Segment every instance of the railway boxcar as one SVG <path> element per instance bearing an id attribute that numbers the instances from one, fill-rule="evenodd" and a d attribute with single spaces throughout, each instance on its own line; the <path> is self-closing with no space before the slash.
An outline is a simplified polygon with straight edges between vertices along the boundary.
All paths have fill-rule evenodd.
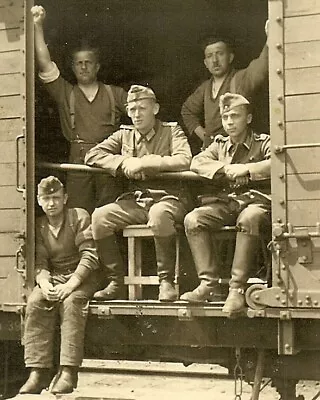
<path id="1" fill-rule="evenodd" d="M 320 6 L 315 0 L 268 0 L 254 1 L 224 0 L 213 2 L 189 0 L 183 1 L 136 0 L 62 1 L 51 2 L 46 0 L 41 3 L 49 10 L 46 34 L 54 56 L 63 63 L 63 52 L 81 29 L 97 37 L 110 67 L 102 71 L 104 78 L 127 87 L 133 82 L 149 83 L 159 95 L 163 118 L 167 120 L 178 119 L 180 106 L 195 82 L 203 79 L 203 71 L 199 69 L 202 54 L 195 51 L 197 39 L 214 25 L 228 26 L 233 35 L 247 42 L 245 49 L 239 56 L 239 65 L 244 64 L 262 48 L 264 19 L 269 18 L 269 112 L 272 149 L 272 241 L 269 247 L 272 255 L 272 282 L 268 285 L 251 285 L 247 292 L 248 310 L 238 319 L 227 319 L 221 311 L 221 304 L 190 305 L 180 302 L 165 304 L 149 300 L 134 300 L 142 281 L 135 277 L 126 281 L 136 289 L 128 301 L 91 302 L 86 341 L 86 355 L 91 358 L 152 359 L 172 361 L 218 363 L 235 369 L 237 381 L 243 375 L 254 384 L 252 398 L 257 400 L 261 376 L 270 377 L 284 400 L 295 398 L 295 383 L 300 379 L 319 379 L 320 373 L 320 280 L 320 202 L 318 130 L 320 126 Z M 5 396 L 8 386 L 8 377 L 22 365 L 22 347 L 23 315 L 27 297 L 34 284 L 34 233 L 36 176 L 45 173 L 39 167 L 61 171 L 72 168 L 81 168 L 96 173 L 101 173 L 85 167 L 51 163 L 64 156 L 61 151 L 62 137 L 52 135 L 59 125 L 54 108 L 40 87 L 36 87 L 33 44 L 33 28 L 30 13 L 32 0 L 0 0 L 0 274 L 0 346 L 3 356 L 0 360 L 0 387 Z M 256 114 L 259 128 L 266 128 L 268 117 L 264 112 L 268 107 L 260 93 Z M 189 173 L 175 176 L 178 181 L 186 179 L 195 182 Z M 144 277 L 150 284 L 156 279 Z"/>

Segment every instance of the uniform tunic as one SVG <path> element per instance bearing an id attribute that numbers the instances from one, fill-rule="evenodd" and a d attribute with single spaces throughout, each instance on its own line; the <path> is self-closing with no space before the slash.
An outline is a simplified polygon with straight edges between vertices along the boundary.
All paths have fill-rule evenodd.
<path id="1" fill-rule="evenodd" d="M 193 159 L 190 169 L 201 176 L 212 180 L 212 184 L 207 185 L 205 194 L 200 199 L 201 206 L 189 213 L 186 219 L 186 231 L 191 234 L 203 229 L 219 229 L 223 226 L 236 224 L 239 230 L 252 235 L 258 236 L 263 224 L 270 224 L 270 211 L 271 207 L 270 196 L 270 168 L 271 164 L 270 141 L 269 135 L 263 134 L 257 134 L 249 131 L 244 143 L 233 144 L 229 137 L 218 135 L 210 146 Z M 223 166 L 229 164 L 245 164 L 249 171 L 249 184 L 236 189 L 231 181 L 226 179 L 220 170 Z"/>
<path id="2" fill-rule="evenodd" d="M 85 327 L 87 317 L 86 308 L 90 298 L 99 286 L 98 277 L 96 271 L 99 267 L 98 258 L 92 236 L 89 214 L 84 210 L 80 209 L 67 209 L 65 213 L 63 223 L 57 235 L 53 234 L 49 228 L 49 224 L 46 215 L 37 219 L 36 228 L 36 275 L 49 278 L 53 285 L 66 283 L 74 273 L 82 283 L 63 302 L 51 302 L 45 299 L 40 288 L 36 285 L 27 302 L 24 339 L 26 367 L 52 368 L 53 362 L 53 348 L 56 325 L 60 317 L 61 336 L 60 365 L 80 366 L 83 356 L 83 346 Z"/>
<path id="3" fill-rule="evenodd" d="M 211 143 L 217 134 L 224 134 L 221 121 L 219 106 L 219 97 L 227 92 L 239 93 L 250 100 L 252 96 L 267 78 L 268 74 L 268 49 L 265 45 L 260 56 L 252 61 L 247 68 L 239 70 L 232 69 L 225 78 L 215 98 L 213 97 L 212 90 L 214 78 L 213 77 L 200 85 L 187 99 L 182 106 L 181 113 L 183 121 L 187 129 L 190 136 L 198 126 L 203 126 L 206 133 L 205 139 L 203 144 L 205 149 Z"/>
<path id="4" fill-rule="evenodd" d="M 114 108 L 115 114 L 114 123 L 112 120 L 112 106 L 108 92 L 103 83 L 98 82 L 98 91 L 92 102 L 89 101 L 78 85 L 72 85 L 61 76 L 58 68 L 55 63 L 52 63 L 52 69 L 48 72 L 39 74 L 48 91 L 57 103 L 59 113 L 62 132 L 65 137 L 70 143 L 70 149 L 69 162 L 74 163 L 83 163 L 85 154 L 89 149 L 106 138 L 119 128 L 121 116 L 126 114 L 125 106 L 127 95 L 126 91 L 120 87 L 114 86 L 110 86 L 114 97 Z M 104 187 L 111 180 L 101 176 L 96 177 L 83 173 L 68 173 L 67 190 L 69 198 L 68 206 L 86 208 L 90 213 L 96 205 L 103 202 L 101 194 Z M 70 103 L 72 91 L 74 98 L 74 130 L 72 126 Z"/>
<path id="5" fill-rule="evenodd" d="M 165 123 L 157 120 L 154 128 L 147 135 L 143 136 L 133 127 L 125 127 L 116 132 L 107 139 L 90 150 L 86 155 L 85 162 L 89 165 L 105 168 L 112 176 L 121 175 L 121 165 L 124 160 L 131 157 L 137 157 L 142 160 L 143 171 L 148 178 L 144 180 L 129 180 L 129 192 L 117 199 L 116 203 L 96 209 L 93 215 L 93 233 L 95 240 L 111 235 L 114 231 L 119 230 L 130 224 L 148 222 L 156 235 L 167 236 L 175 232 L 174 221 L 182 221 L 187 205 L 183 190 L 176 181 L 164 180 L 157 179 L 156 174 L 162 172 L 168 172 L 188 170 L 191 159 L 191 151 L 185 134 L 176 123 Z"/>

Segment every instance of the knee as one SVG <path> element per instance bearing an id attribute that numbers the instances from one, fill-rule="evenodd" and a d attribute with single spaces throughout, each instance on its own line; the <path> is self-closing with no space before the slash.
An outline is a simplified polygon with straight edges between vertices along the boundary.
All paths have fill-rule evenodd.
<path id="1" fill-rule="evenodd" d="M 88 296 L 86 296 L 82 291 L 78 291 L 76 290 L 70 294 L 63 302 L 63 307 L 65 310 L 69 310 L 81 308 L 87 307 L 86 306 L 89 300 Z"/>
<path id="2" fill-rule="evenodd" d="M 201 227 L 200 220 L 200 216 L 197 210 L 196 209 L 190 212 L 185 216 L 184 223 L 186 233 L 196 233 Z"/>
<path id="3" fill-rule="evenodd" d="M 101 207 L 95 209 L 92 215 L 92 228 L 93 236 L 95 240 L 103 238 L 103 237 L 111 235 L 113 232 L 113 230 L 110 223 L 113 210 L 113 204 L 108 204 L 108 205 Z"/>
<path id="4" fill-rule="evenodd" d="M 149 211 L 149 215 L 148 224 L 155 236 L 170 236 L 176 232 L 174 224 L 175 224 L 172 215 L 168 212 L 163 204 L 159 203 L 153 205 Z"/>
<path id="5" fill-rule="evenodd" d="M 259 236 L 257 235 L 259 235 L 260 228 L 264 220 L 265 214 L 262 210 L 256 209 L 258 210 L 253 210 L 245 209 L 240 215 L 238 218 L 237 222 L 237 226 L 240 232 L 249 233 L 247 234 Z"/>

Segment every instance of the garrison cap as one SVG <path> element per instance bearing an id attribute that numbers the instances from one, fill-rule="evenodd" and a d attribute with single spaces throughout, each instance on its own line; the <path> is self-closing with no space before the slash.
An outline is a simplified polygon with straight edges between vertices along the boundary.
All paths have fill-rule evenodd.
<path id="1" fill-rule="evenodd" d="M 221 115 L 226 112 L 227 112 L 236 107 L 242 105 L 248 105 L 250 104 L 248 100 L 243 96 L 239 94 L 231 93 L 228 92 L 220 96 L 219 104 L 220 112 Z"/>
<path id="2" fill-rule="evenodd" d="M 38 185 L 38 196 L 49 195 L 54 193 L 58 191 L 64 187 L 60 180 L 56 177 L 54 176 L 50 176 L 42 179 Z"/>
<path id="3" fill-rule="evenodd" d="M 129 90 L 128 93 L 127 100 L 127 104 L 134 101 L 146 99 L 152 99 L 156 101 L 156 97 L 155 94 L 151 88 L 146 87 L 139 85 L 132 85 Z"/>

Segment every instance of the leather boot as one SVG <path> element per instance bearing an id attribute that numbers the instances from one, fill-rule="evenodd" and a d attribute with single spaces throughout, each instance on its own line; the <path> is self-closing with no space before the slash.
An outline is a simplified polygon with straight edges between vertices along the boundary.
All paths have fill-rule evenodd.
<path id="1" fill-rule="evenodd" d="M 214 238 L 210 232 L 206 231 L 201 231 L 196 234 L 187 234 L 188 243 L 190 247 L 200 283 L 200 285 L 195 289 L 193 291 L 184 293 L 180 298 L 181 300 L 196 303 L 210 301 L 218 301 L 222 299 L 221 287 L 218 283 L 219 278 L 218 273 L 219 267 L 215 252 L 214 245 L 215 243 Z"/>
<path id="2" fill-rule="evenodd" d="M 105 270 L 109 281 L 108 285 L 102 290 L 96 292 L 93 297 L 96 300 L 107 300 L 124 299 L 124 273 L 123 260 L 122 260 L 118 245 L 117 240 L 115 235 L 111 235 L 103 239 L 97 240 L 96 243 L 99 256 L 102 266 Z"/>
<path id="3" fill-rule="evenodd" d="M 28 379 L 25 383 L 20 389 L 19 392 L 21 394 L 39 394 L 41 393 L 43 389 L 48 389 L 51 379 L 50 370 L 46 368 L 32 368 Z"/>
<path id="4" fill-rule="evenodd" d="M 51 390 L 52 394 L 64 394 L 73 392 L 74 388 L 78 387 L 77 386 L 78 378 L 78 367 L 66 366 L 62 366 L 56 379 Z"/>
<path id="5" fill-rule="evenodd" d="M 160 282 L 159 293 L 158 301 L 166 301 L 171 302 L 177 300 L 178 296 L 174 284 L 175 263 L 176 257 L 175 239 L 175 235 L 171 235 L 166 237 L 155 236 L 154 241 L 155 241 L 155 245 L 157 264 L 157 271 L 159 278 Z"/>
<path id="6" fill-rule="evenodd" d="M 233 262 L 231 272 L 231 279 L 229 285 L 229 294 L 222 311 L 228 314 L 228 317 L 231 317 L 238 313 L 242 312 L 245 308 L 245 298 L 244 291 L 247 280 L 256 260 L 257 251 L 259 244 L 259 237 L 251 235 L 242 232 L 238 232 L 236 238 L 236 244 Z"/>

